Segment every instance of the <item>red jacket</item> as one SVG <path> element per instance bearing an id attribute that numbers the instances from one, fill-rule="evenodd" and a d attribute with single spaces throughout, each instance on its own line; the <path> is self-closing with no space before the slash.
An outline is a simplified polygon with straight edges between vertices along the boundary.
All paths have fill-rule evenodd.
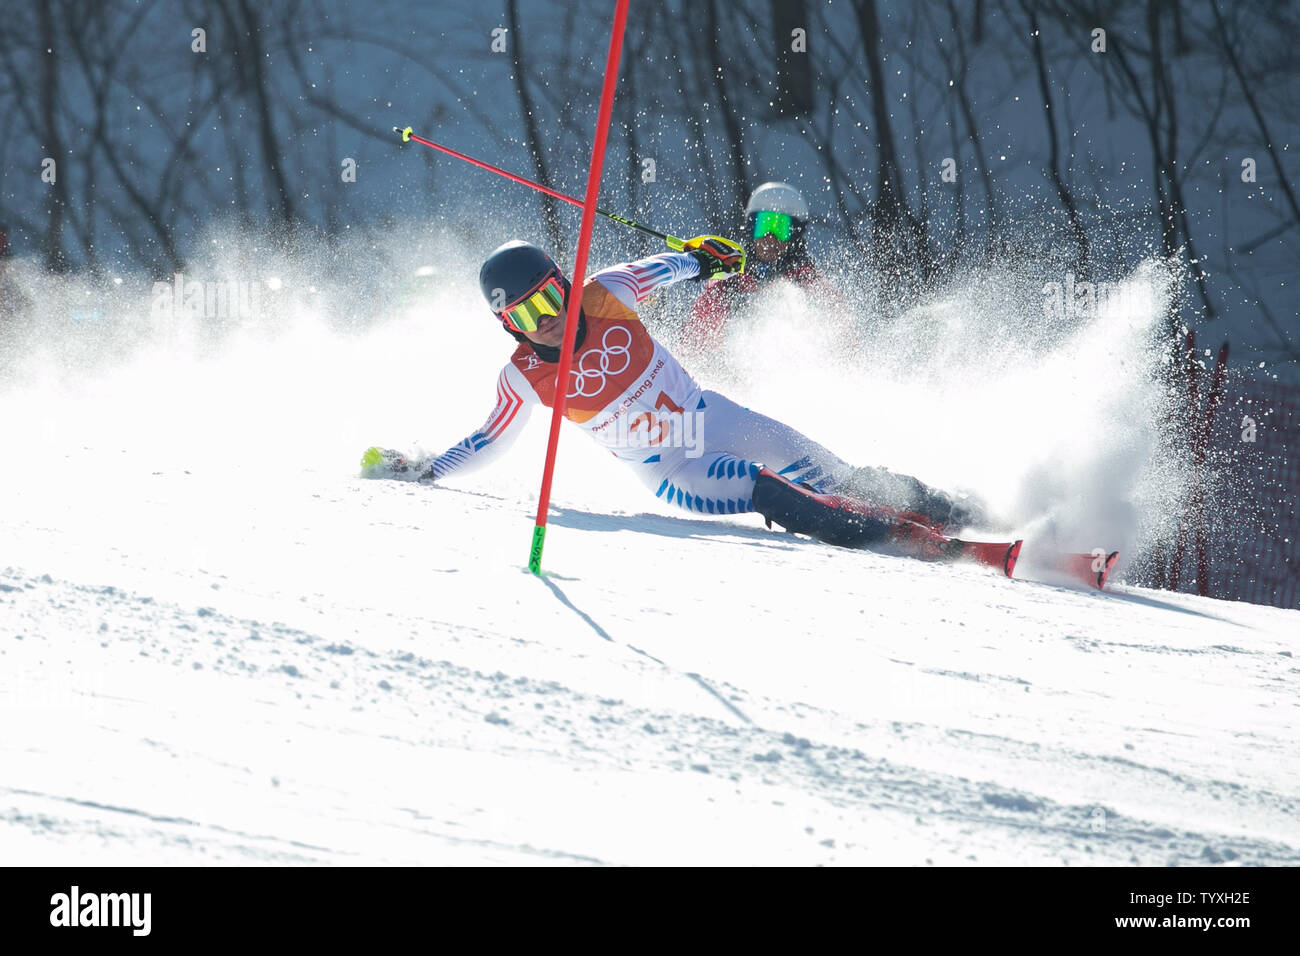
<path id="1" fill-rule="evenodd" d="M 811 262 L 805 262 L 779 274 L 771 279 L 762 282 L 750 273 L 709 282 L 693 305 L 685 326 L 685 342 L 699 351 L 720 347 L 723 342 L 725 328 L 734 311 L 751 295 L 779 280 L 792 281 L 806 292 L 819 294 L 833 303 L 845 305 L 846 301 L 838 289 L 824 278 Z"/>

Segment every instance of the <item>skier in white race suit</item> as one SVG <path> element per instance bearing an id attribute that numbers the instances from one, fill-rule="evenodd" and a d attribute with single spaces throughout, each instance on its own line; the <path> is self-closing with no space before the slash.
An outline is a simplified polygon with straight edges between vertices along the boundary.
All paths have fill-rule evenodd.
<path id="1" fill-rule="evenodd" d="M 584 284 L 566 400 L 566 417 L 629 466 L 656 496 L 695 514 L 757 513 L 789 530 L 848 547 L 895 543 L 922 557 L 942 557 L 938 533 L 980 523 L 983 517 L 979 503 L 933 489 L 917 479 L 880 468 L 856 468 L 786 424 L 739 405 L 716 391 L 703 390 L 667 349 L 650 335 L 638 317 L 638 306 L 656 289 L 681 281 L 723 277 L 741 269 L 741 252 L 707 239 L 689 252 L 670 252 L 604 269 L 589 277 Z M 494 314 L 518 345 L 497 378 L 495 406 L 483 426 L 438 456 L 416 459 L 390 449 L 368 448 L 362 462 L 363 476 L 432 483 L 487 463 L 508 449 L 536 405 L 552 406 L 569 283 L 552 259 L 535 245 L 513 240 L 494 251 L 482 265 L 479 284 Z"/>

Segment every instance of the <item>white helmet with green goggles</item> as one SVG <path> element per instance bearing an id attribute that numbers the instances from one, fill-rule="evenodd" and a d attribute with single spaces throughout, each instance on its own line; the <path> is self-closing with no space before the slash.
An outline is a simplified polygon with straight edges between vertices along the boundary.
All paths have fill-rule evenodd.
<path id="1" fill-rule="evenodd" d="M 754 240 L 770 234 L 784 243 L 799 235 L 809 215 L 808 206 L 802 195 L 795 187 L 783 182 L 768 182 L 758 187 L 752 194 L 745 209 L 751 236 Z"/>

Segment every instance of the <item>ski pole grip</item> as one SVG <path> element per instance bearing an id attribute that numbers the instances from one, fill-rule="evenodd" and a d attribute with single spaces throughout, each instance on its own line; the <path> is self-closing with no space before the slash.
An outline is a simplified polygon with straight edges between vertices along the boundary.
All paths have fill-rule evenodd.
<path id="1" fill-rule="evenodd" d="M 746 253 L 740 243 L 721 236 L 711 235 L 700 235 L 687 240 L 675 240 L 683 245 L 678 251 L 698 249 L 706 240 L 712 240 L 722 244 L 738 252 L 740 256 L 740 268 L 736 271 L 743 274 L 746 264 Z"/>

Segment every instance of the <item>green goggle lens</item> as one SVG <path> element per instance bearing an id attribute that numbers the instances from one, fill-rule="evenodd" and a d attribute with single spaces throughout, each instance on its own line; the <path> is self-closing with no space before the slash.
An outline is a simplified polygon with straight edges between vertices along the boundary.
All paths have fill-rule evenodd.
<path id="1" fill-rule="evenodd" d="M 553 277 L 547 280 L 545 284 L 518 303 L 506 309 L 500 314 L 502 319 L 510 328 L 520 332 L 532 332 L 537 330 L 539 321 L 542 316 L 558 316 L 563 303 L 563 293 L 558 281 Z"/>
<path id="2" fill-rule="evenodd" d="M 755 216 L 753 231 L 753 238 L 758 239 L 771 234 L 781 241 L 789 241 L 793 224 L 792 217 L 788 214 L 769 211 L 759 211 Z"/>

